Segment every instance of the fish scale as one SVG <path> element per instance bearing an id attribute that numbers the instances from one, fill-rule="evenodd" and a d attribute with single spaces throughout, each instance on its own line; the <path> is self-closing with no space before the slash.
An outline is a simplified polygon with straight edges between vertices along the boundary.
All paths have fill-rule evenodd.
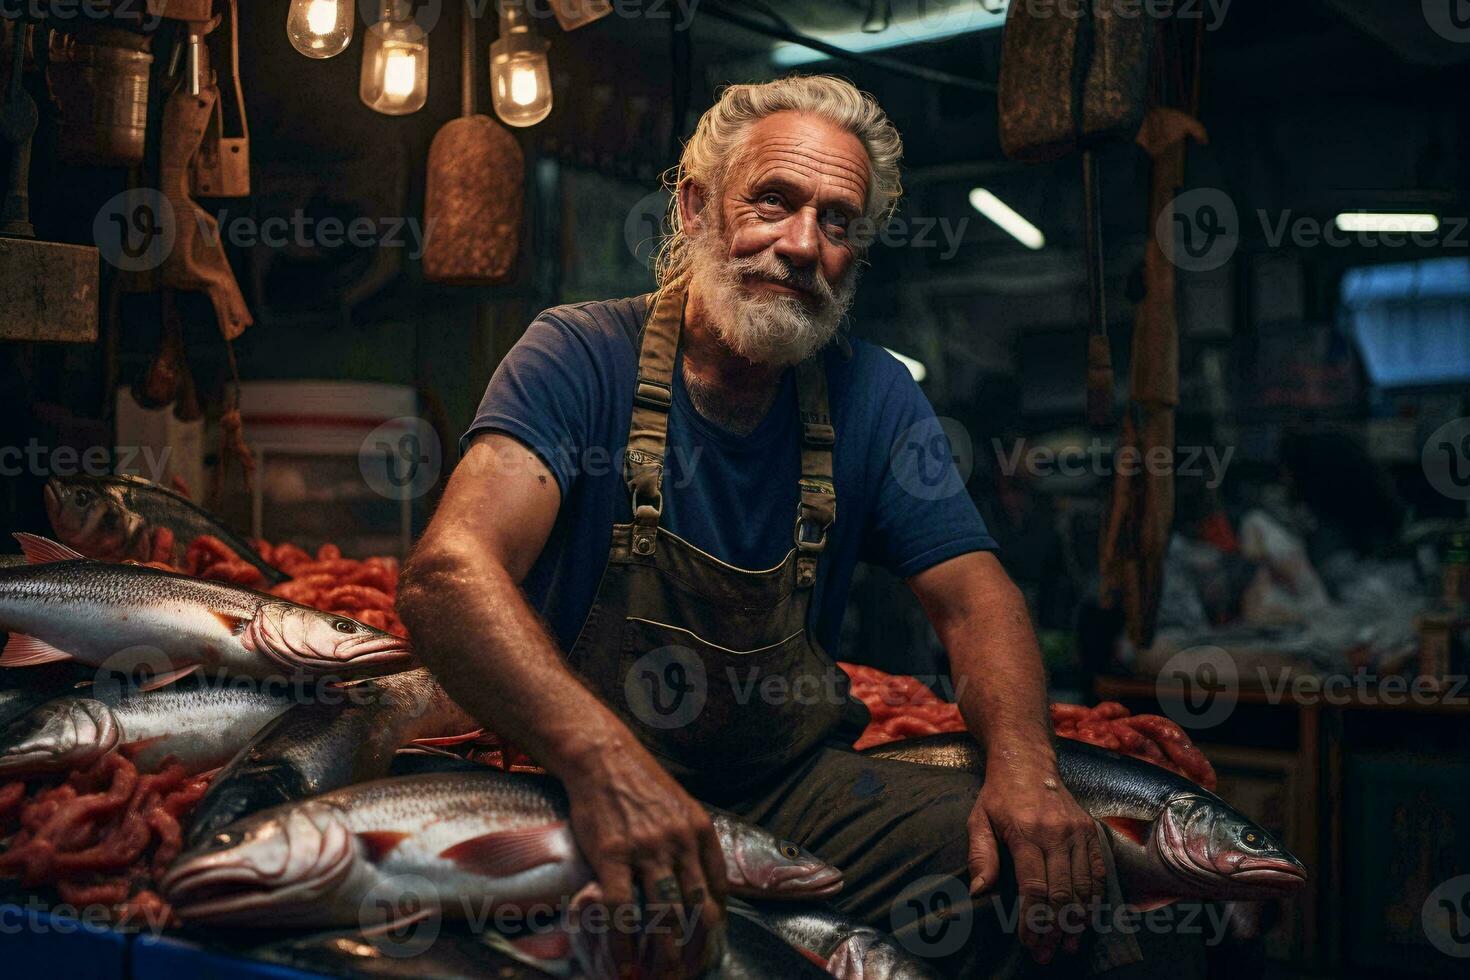
<path id="1" fill-rule="evenodd" d="M 133 761 L 144 771 L 156 770 L 167 756 L 175 758 L 192 774 L 224 764 L 263 726 L 292 705 L 288 698 L 233 686 L 184 686 L 150 692 L 96 691 L 53 698 L 0 730 L 0 776 L 63 771 L 81 768 L 123 745 L 133 745 Z M 99 722 L 109 718 L 115 739 L 109 743 Z"/>
<path id="2" fill-rule="evenodd" d="M 221 667 L 231 674 L 259 678 L 280 677 L 282 673 L 377 672 L 409 665 L 408 641 L 344 617 L 227 583 L 209 581 L 142 565 L 102 562 L 79 558 L 73 550 L 34 535 L 16 534 L 32 563 L 0 568 L 0 628 L 12 634 L 0 664 L 24 667 L 71 658 L 98 667 L 109 664 L 115 655 L 136 650 L 139 659 L 168 678 L 198 666 Z M 161 665 L 152 660 L 155 652 L 167 659 Z M 118 665 L 129 670 L 142 664 Z"/>
<path id="3" fill-rule="evenodd" d="M 557 903 L 570 898 L 592 878 L 567 825 L 568 803 L 560 786 L 553 778 L 483 769 L 404 776 L 350 786 L 260 812 L 222 829 L 210 840 L 179 859 L 160 883 L 182 919 L 266 926 L 309 918 L 312 925 L 346 925 L 366 902 L 428 879 L 435 891 L 419 901 L 438 899 L 447 914 L 477 914 L 499 903 Z M 815 856 L 718 810 L 710 812 L 727 859 L 732 892 L 769 897 L 824 897 L 840 887 L 840 873 Z M 340 843 L 346 834 L 354 841 L 345 853 Z"/>

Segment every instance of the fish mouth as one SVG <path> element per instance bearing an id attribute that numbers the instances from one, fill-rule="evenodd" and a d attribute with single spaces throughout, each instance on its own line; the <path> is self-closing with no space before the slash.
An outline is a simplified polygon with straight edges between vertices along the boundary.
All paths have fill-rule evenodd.
<path id="1" fill-rule="evenodd" d="M 120 742 L 121 733 L 110 711 L 95 702 L 83 702 L 67 709 L 67 720 L 71 730 L 63 735 L 33 730 L 0 751 L 0 775 L 26 775 L 60 771 L 85 766 L 114 750 Z"/>
<path id="2" fill-rule="evenodd" d="M 388 673 L 404 669 L 413 664 L 413 655 L 409 642 L 403 638 L 379 631 L 359 636 L 347 637 L 333 646 L 330 655 L 321 655 L 312 650 L 294 649 L 280 628 L 266 617 L 258 616 L 247 625 L 241 637 L 241 644 L 247 650 L 257 653 L 289 673 L 305 672 L 322 675 L 348 669 L 357 674 L 371 671 Z"/>
<path id="3" fill-rule="evenodd" d="M 22 776 L 84 767 L 102 754 L 74 748 L 62 749 L 39 747 L 32 749 L 7 751 L 0 755 L 0 773 L 9 776 Z"/>
<path id="4" fill-rule="evenodd" d="M 1303 886 L 1308 878 L 1306 868 L 1293 858 L 1247 858 L 1238 865 L 1238 870 L 1229 877 L 1231 881 L 1257 886 L 1279 891 L 1293 890 Z"/>
<path id="5" fill-rule="evenodd" d="M 815 871 L 800 867 L 792 868 L 781 867 L 773 870 L 771 876 L 771 890 L 780 895 L 798 894 L 815 898 L 829 897 L 839 892 L 844 885 L 842 872 L 834 867 L 825 867 Z"/>
<path id="6" fill-rule="evenodd" d="M 402 662 L 408 662 L 412 657 L 411 647 L 406 639 L 386 633 L 351 638 L 338 646 L 335 652 L 341 660 L 354 666 Z"/>
<path id="7" fill-rule="evenodd" d="M 269 910 L 278 916 L 316 904 L 346 879 L 353 866 L 353 852 L 349 849 L 318 874 L 285 882 L 246 863 L 222 863 L 230 854 L 206 855 L 180 861 L 159 880 L 159 887 L 179 917 L 185 920 L 246 923 L 253 921 L 257 912 Z"/>

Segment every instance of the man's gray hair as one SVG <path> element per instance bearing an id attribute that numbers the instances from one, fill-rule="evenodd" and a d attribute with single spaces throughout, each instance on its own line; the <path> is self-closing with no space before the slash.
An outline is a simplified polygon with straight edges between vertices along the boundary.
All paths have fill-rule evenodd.
<path id="1" fill-rule="evenodd" d="M 678 189 L 688 180 L 704 189 L 707 201 L 716 201 L 751 124 L 781 111 L 807 112 L 851 132 L 865 147 L 870 166 L 865 216 L 877 228 L 890 218 L 902 192 L 899 167 L 903 146 L 898 132 L 874 99 L 846 80 L 828 75 L 789 77 L 758 84 L 732 85 L 724 89 L 713 106 L 703 114 L 692 137 L 685 145 L 678 165 L 665 176 L 665 184 L 672 194 L 668 218 L 671 231 L 661 242 L 655 265 L 656 281 L 661 285 L 684 274 L 690 264 L 689 238 L 683 228 L 678 206 Z"/>

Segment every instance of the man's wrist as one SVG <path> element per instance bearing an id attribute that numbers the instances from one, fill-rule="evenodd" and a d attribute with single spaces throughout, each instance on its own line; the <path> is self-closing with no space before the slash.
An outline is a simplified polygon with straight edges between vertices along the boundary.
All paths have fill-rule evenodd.
<path id="1" fill-rule="evenodd" d="M 1055 778 L 1058 774 L 1056 755 L 1049 736 L 1029 736 L 1025 738 L 1012 738 L 987 742 L 986 766 L 987 778 L 1011 778 L 1032 783 L 1039 778 Z"/>

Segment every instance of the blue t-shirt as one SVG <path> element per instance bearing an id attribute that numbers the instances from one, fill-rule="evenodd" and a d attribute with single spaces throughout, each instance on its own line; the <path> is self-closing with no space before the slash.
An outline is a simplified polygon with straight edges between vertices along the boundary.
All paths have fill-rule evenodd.
<path id="1" fill-rule="evenodd" d="M 608 556 L 612 525 L 631 521 L 630 498 L 622 473 L 647 296 L 555 307 L 536 318 L 496 370 L 461 448 L 481 431 L 500 431 L 525 444 L 545 461 L 561 488 L 561 506 L 546 546 L 522 584 L 530 600 L 569 651 L 592 605 Z M 834 453 L 836 520 L 820 562 L 809 626 L 827 651 L 835 653 L 854 567 L 859 560 L 877 563 L 906 578 L 960 554 L 996 547 L 955 468 L 948 443 L 929 403 L 905 367 L 880 347 L 853 340 L 850 355 L 833 344 L 826 351 L 830 407 L 836 434 Z M 794 369 L 786 371 L 772 409 L 752 433 L 741 437 L 710 422 L 693 409 L 677 363 L 666 445 L 661 526 L 733 566 L 755 570 L 773 567 L 791 550 L 799 495 L 799 424 Z"/>

